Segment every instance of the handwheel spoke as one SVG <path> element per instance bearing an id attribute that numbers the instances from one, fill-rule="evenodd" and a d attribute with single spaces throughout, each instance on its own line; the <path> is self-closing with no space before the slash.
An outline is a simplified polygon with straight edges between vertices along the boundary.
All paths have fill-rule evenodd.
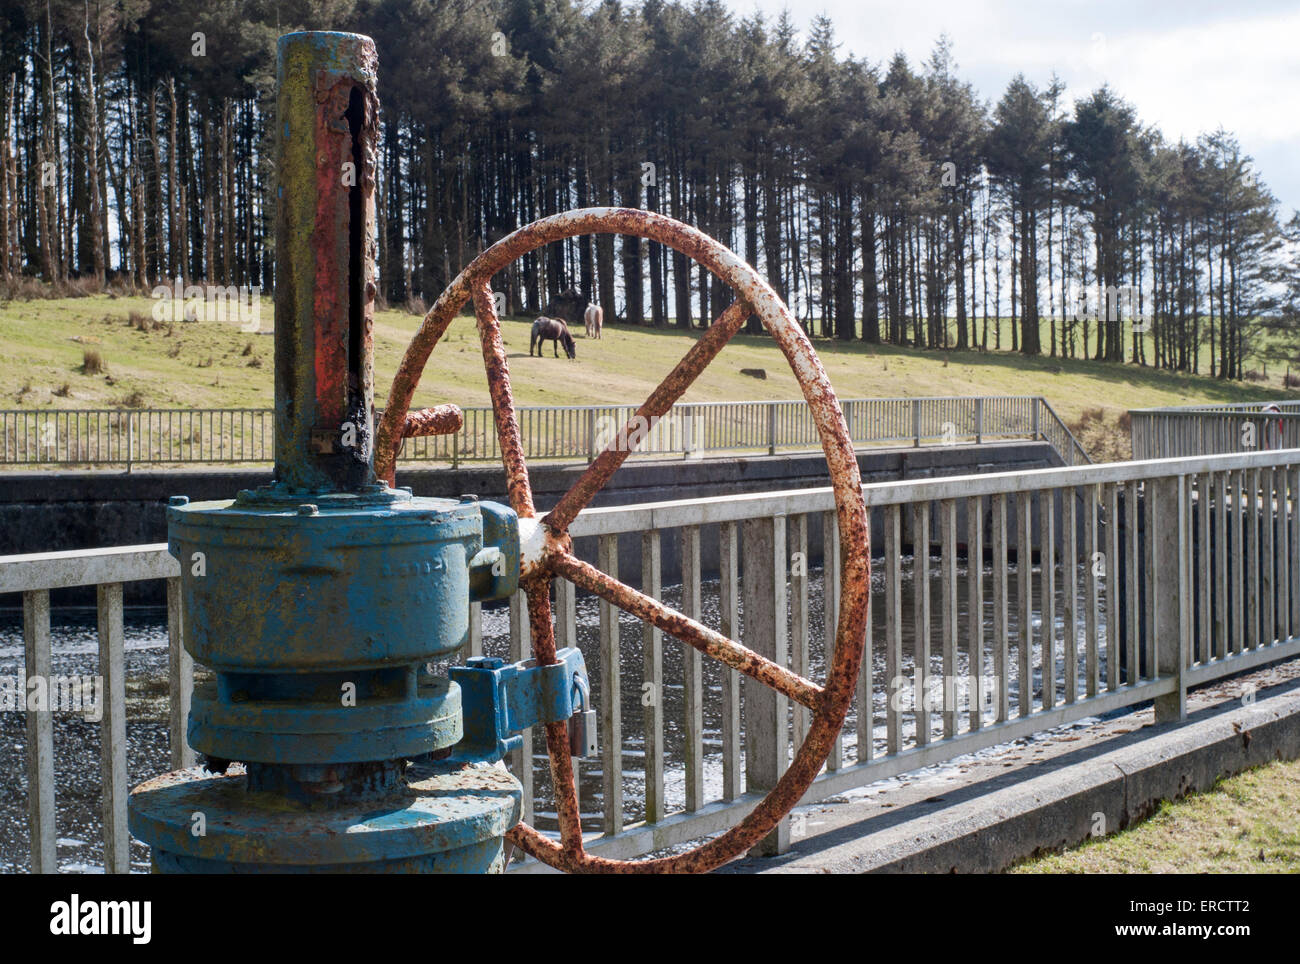
<path id="1" fill-rule="evenodd" d="M 666 414 L 745 322 L 752 310 L 743 300 L 737 300 L 726 309 L 696 342 L 683 358 L 656 388 L 617 435 L 593 461 L 544 519 L 556 531 L 563 531 L 605 484 L 630 453 L 629 437 L 641 427 Z"/>
<path id="2" fill-rule="evenodd" d="M 820 709 L 823 688 L 692 619 L 627 586 L 568 553 L 558 551 L 549 560 L 554 573 L 595 594 L 623 610 L 650 623 L 669 635 L 772 688 L 814 711 Z"/>
<path id="3" fill-rule="evenodd" d="M 511 504 L 517 514 L 526 517 L 535 516 L 533 500 L 518 423 L 516 418 L 507 360 L 488 278 L 473 282 L 472 293 L 494 414 L 494 419 L 506 474 L 507 490 Z"/>
<path id="4" fill-rule="evenodd" d="M 556 804 L 557 818 L 561 835 L 561 848 L 567 854 L 579 854 L 582 849 L 582 833 L 576 777 L 570 753 L 567 725 L 565 721 L 548 722 L 544 727 Z M 553 665 L 556 661 L 556 647 L 553 629 L 549 579 L 541 578 L 529 581 L 526 591 L 533 654 L 539 665 Z M 524 765 L 531 766 L 531 761 L 525 761 Z"/>

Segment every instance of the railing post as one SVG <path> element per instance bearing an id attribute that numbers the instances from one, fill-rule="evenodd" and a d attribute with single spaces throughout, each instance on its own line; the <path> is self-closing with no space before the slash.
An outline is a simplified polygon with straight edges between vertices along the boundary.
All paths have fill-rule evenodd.
<path id="1" fill-rule="evenodd" d="M 743 521 L 742 642 L 746 647 L 783 666 L 787 665 L 787 590 L 786 517 L 782 515 Z M 744 681 L 747 790 L 765 792 L 773 788 L 785 771 L 788 763 L 788 701 L 786 696 L 747 676 Z M 758 856 L 772 856 L 786 852 L 790 845 L 790 819 L 787 815 L 751 852 Z"/>
<path id="2" fill-rule="evenodd" d="M 617 697 L 602 697 L 599 724 L 603 803 L 603 830 L 608 837 L 623 831 L 623 759 L 621 703 Z M 611 604 L 603 600 L 599 603 L 600 673 L 602 694 L 620 694 L 621 690 L 619 611 Z M 599 536 L 597 548 L 597 566 L 613 579 L 618 579 L 619 543 L 618 534 Z"/>
<path id="3" fill-rule="evenodd" d="M 982 444 L 983 426 L 984 426 L 983 397 L 977 397 L 975 400 L 975 435 L 977 444 Z"/>
<path id="4" fill-rule="evenodd" d="M 133 413 L 128 410 L 127 415 L 126 473 L 130 474 L 132 465 L 133 445 L 134 438 L 133 427 Z"/>
<path id="5" fill-rule="evenodd" d="M 913 399 L 911 403 L 912 411 L 912 418 L 914 442 L 914 447 L 919 447 L 921 443 L 921 407 L 919 399 Z"/>
<path id="6" fill-rule="evenodd" d="M 127 825 L 127 798 L 129 790 L 126 765 L 123 599 L 122 583 L 110 583 L 97 586 L 99 673 L 102 680 L 101 698 L 102 716 L 100 723 L 103 833 L 104 839 L 104 867 L 107 874 L 125 874 L 130 872 L 129 835 Z"/>
<path id="7" fill-rule="evenodd" d="M 1155 609 L 1154 636 L 1157 677 L 1173 677 L 1177 689 L 1172 693 L 1157 697 L 1154 702 L 1155 723 L 1182 721 L 1186 718 L 1186 683 L 1185 672 L 1190 631 L 1190 623 L 1187 605 L 1189 597 L 1187 551 L 1187 504 L 1186 487 L 1181 477 L 1168 477 L 1148 482 L 1148 497 L 1153 497 L 1153 531 L 1148 535 L 1154 550 L 1153 565 L 1149 575 L 1153 581 Z"/>
<path id="8" fill-rule="evenodd" d="M 776 450 L 776 404 L 773 402 L 769 402 L 767 407 L 768 419 L 768 455 L 774 455 Z"/>
<path id="9" fill-rule="evenodd" d="M 722 755 L 722 794 L 725 801 L 735 801 L 741 794 L 741 736 L 740 717 L 742 680 L 737 670 L 722 667 L 722 695 L 721 731 Z M 719 523 L 719 630 L 728 639 L 738 639 L 739 607 L 739 552 L 738 525 L 733 520 Z"/>
<path id="10" fill-rule="evenodd" d="M 662 820 L 667 812 L 664 803 L 664 767 L 665 759 L 664 740 L 662 631 L 648 622 L 642 624 L 643 682 L 642 717 L 644 748 L 644 797 L 646 822 L 652 824 Z M 641 592 L 654 599 L 662 598 L 662 564 L 660 531 L 652 529 L 641 534 Z M 699 731 L 689 732 L 687 744 L 691 746 L 695 734 L 702 731 L 702 723 Z M 618 612 L 610 610 L 608 614 L 616 624 Z M 693 720 L 688 708 L 687 717 L 688 731 Z M 601 606 L 602 622 L 606 617 L 606 609 Z M 647 682 L 650 686 L 648 692 L 643 689 Z M 689 648 L 683 647 L 683 657 Z M 687 774 L 693 768 L 687 764 Z"/>
<path id="11" fill-rule="evenodd" d="M 1041 432 L 1040 417 L 1043 401 L 1041 397 L 1035 397 L 1032 409 L 1032 424 L 1033 440 L 1038 442 Z"/>
<path id="12" fill-rule="evenodd" d="M 57 873 L 53 729 L 51 712 L 41 708 L 28 710 L 26 714 L 26 747 L 28 814 L 31 873 Z M 23 626 L 26 679 L 42 678 L 46 683 L 47 693 L 51 672 L 50 607 L 48 590 L 35 590 L 23 593 Z"/>
<path id="13" fill-rule="evenodd" d="M 588 408 L 586 421 L 587 429 L 587 461 L 589 465 L 594 459 L 596 454 L 595 450 L 596 444 L 596 416 L 594 408 Z"/>
<path id="14" fill-rule="evenodd" d="M 195 764 L 195 754 L 187 742 L 186 735 L 193 690 L 193 659 L 184 646 L 184 628 L 181 601 L 181 578 L 176 577 L 166 580 L 168 620 L 169 656 L 169 755 L 171 770 L 185 769 Z"/>

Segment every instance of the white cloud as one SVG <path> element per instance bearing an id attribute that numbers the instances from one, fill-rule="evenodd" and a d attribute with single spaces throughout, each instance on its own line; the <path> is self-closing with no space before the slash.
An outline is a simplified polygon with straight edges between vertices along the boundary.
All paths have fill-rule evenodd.
<path id="1" fill-rule="evenodd" d="M 794 21 L 803 30 L 820 11 L 833 20 L 843 53 L 851 53 L 879 64 L 901 49 L 915 65 L 926 59 L 940 33 L 949 34 L 961 76 L 972 81 L 981 96 L 995 103 L 1013 75 L 1022 72 L 1033 82 L 1043 86 L 1055 71 L 1068 86 L 1067 97 L 1080 97 L 1105 82 L 1135 107 L 1142 122 L 1157 127 L 1170 139 L 1193 138 L 1221 126 L 1237 135 L 1245 151 L 1259 160 L 1263 179 L 1279 195 L 1285 209 L 1300 207 L 1300 171 L 1279 159 L 1300 156 L 1300 59 L 1294 51 L 1300 36 L 1300 13 L 1294 2 L 1240 2 L 1231 11 L 1207 0 L 1140 2 L 1117 0 L 1020 3 L 1009 0 L 932 0 L 918 4 L 828 0 L 815 8 L 791 8 Z M 730 7 L 741 16 L 760 10 L 772 19 L 786 6 L 785 0 L 731 0 Z"/>

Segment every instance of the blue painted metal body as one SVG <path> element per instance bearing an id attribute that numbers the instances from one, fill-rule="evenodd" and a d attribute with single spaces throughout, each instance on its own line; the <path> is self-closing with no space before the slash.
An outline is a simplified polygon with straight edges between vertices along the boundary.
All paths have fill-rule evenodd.
<path id="1" fill-rule="evenodd" d="M 362 493 L 320 493 L 304 497 L 272 485 L 229 502 L 189 503 L 177 499 L 169 509 L 169 548 L 182 564 L 182 601 L 186 618 L 186 643 L 193 657 L 216 673 L 215 684 L 195 688 L 189 734 L 191 747 L 217 759 L 292 764 L 350 763 L 416 756 L 455 745 L 461 738 L 461 696 L 456 685 L 420 672 L 425 663 L 451 656 L 468 641 L 470 602 L 506 598 L 517 589 L 519 569 L 518 525 L 510 508 L 486 502 L 415 498 L 408 492 L 375 486 Z"/>

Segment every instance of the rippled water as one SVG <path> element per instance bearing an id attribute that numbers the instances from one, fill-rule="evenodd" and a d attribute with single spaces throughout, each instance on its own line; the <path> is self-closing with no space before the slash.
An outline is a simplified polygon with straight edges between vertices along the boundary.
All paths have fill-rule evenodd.
<path id="1" fill-rule="evenodd" d="M 125 655 L 128 692 L 128 771 L 133 784 L 167 770 L 166 704 L 167 646 L 165 610 L 140 608 L 127 610 Z M 102 870 L 98 725 L 61 714 L 55 720 L 56 796 L 60 867 L 65 870 Z M 642 623 L 620 612 L 620 655 L 624 813 L 626 821 L 643 820 L 645 758 L 642 731 Z M 7 777 L 0 784 L 0 873 L 25 870 L 28 862 L 24 715 L 0 712 L 0 767 Z M 685 806 L 683 757 L 685 743 L 682 644 L 666 636 L 662 645 L 666 805 L 669 811 Z M 54 675 L 95 675 L 97 660 L 96 621 L 94 610 L 56 610 L 52 617 Z M 703 660 L 705 779 L 708 799 L 722 796 L 721 663 Z M 885 753 L 886 694 L 883 573 L 873 575 L 871 664 L 873 676 L 872 729 L 876 756 Z M 592 673 L 595 704 L 602 705 L 599 674 L 599 602 L 585 595 L 576 603 L 577 641 Z M 21 611 L 0 610 L 0 675 L 18 675 L 23 664 Z M 819 682 L 823 676 L 821 571 L 814 569 L 809 578 L 810 675 Z M 602 805 L 600 760 L 580 763 L 580 795 L 587 830 L 599 829 Z M 536 821 L 543 829 L 553 826 L 553 805 L 544 746 L 539 732 L 534 741 Z M 912 677 L 915 639 L 912 611 L 915 583 L 912 558 L 903 559 L 903 676 Z M 508 658 L 508 609 L 502 608 L 483 612 L 484 653 Z M 942 674 L 941 596 L 937 561 L 931 560 L 931 672 Z M 958 676 L 969 676 L 966 627 L 970 602 L 964 568 L 958 568 Z M 984 584 L 985 674 L 993 675 L 991 575 L 986 568 Z M 1013 565 L 1009 571 L 1007 626 L 1014 668 L 1018 607 Z M 703 583 L 703 623 L 719 626 L 717 580 Z M 844 726 L 844 763 L 857 760 L 857 705 Z M 680 586 L 669 586 L 661 594 L 665 604 L 680 605 Z M 133 864 L 147 868 L 147 849 L 132 842 Z M 914 737 L 914 720 L 909 712 L 903 716 L 904 741 Z M 1058 578 L 1057 640 L 1064 631 Z M 931 713 L 936 738 L 941 716 Z M 1009 697 L 1014 708 L 1017 697 L 1014 679 Z M 993 719 L 993 707 L 985 707 L 985 719 Z M 1082 673 L 1082 645 L 1078 646 L 1078 665 Z M 1104 624 L 1105 594 L 1099 602 Z M 1035 632 L 1042 630 L 1035 610 Z M 1075 636 L 1082 640 L 1082 621 Z M 1035 675 L 1034 692 L 1042 684 Z"/>

